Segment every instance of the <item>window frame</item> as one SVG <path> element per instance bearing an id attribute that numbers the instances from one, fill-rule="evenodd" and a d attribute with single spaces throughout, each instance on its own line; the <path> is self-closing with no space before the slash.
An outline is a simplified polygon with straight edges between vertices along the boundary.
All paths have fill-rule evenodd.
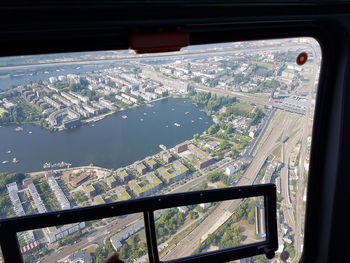
<path id="1" fill-rule="evenodd" d="M 350 185 L 350 180 L 347 176 L 347 167 L 350 160 L 348 149 L 350 138 L 342 135 L 349 134 L 350 126 L 349 106 L 350 94 L 346 88 L 350 82 L 349 66 L 350 4 L 333 4 L 322 2 L 302 3 L 265 3 L 259 2 L 242 4 L 235 1 L 224 1 L 217 3 L 206 1 L 171 2 L 151 1 L 147 3 L 139 1 L 116 3 L 108 1 L 100 2 L 78 2 L 71 6 L 68 2 L 55 1 L 48 3 L 38 2 L 29 7 L 19 1 L 11 4 L 2 3 L 0 7 L 0 16 L 3 23 L 0 29 L 0 56 L 62 52 L 107 50 L 128 48 L 129 33 L 140 32 L 182 31 L 189 32 L 191 45 L 225 42 L 297 37 L 305 36 L 314 38 L 319 42 L 322 52 L 322 62 L 314 118 L 306 211 L 304 246 L 301 262 L 338 262 L 350 255 L 347 249 L 350 242 L 344 237 L 350 232 L 344 219 L 349 217 L 349 206 L 350 194 L 346 187 Z"/>

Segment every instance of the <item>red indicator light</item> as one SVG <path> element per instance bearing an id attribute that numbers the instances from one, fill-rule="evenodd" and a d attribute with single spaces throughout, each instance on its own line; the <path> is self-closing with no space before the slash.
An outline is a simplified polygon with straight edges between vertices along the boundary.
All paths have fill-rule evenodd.
<path id="1" fill-rule="evenodd" d="M 308 57 L 306 53 L 304 52 L 303 52 L 299 54 L 297 58 L 296 62 L 298 65 L 302 65 L 306 63 Z"/>

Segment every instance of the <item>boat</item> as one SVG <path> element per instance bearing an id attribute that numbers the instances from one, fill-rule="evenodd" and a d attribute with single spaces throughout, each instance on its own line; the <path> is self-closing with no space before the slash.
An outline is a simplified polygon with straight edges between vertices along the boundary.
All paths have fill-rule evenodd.
<path id="1" fill-rule="evenodd" d="M 168 128 L 170 126 L 167 125 L 164 127 Z"/>
<path id="2" fill-rule="evenodd" d="M 140 121 L 144 121 L 145 120 L 141 118 Z"/>
<path id="3" fill-rule="evenodd" d="M 18 163 L 19 161 L 15 158 L 13 158 L 12 162 L 14 163 Z"/>
<path id="4" fill-rule="evenodd" d="M 10 153 L 13 151 L 9 150 L 7 152 L 8 154 L 12 154 Z"/>
<path id="5" fill-rule="evenodd" d="M 32 134 L 32 131 L 27 132 L 30 134 Z"/>
<path id="6" fill-rule="evenodd" d="M 63 162 L 59 162 L 52 164 L 50 162 L 48 163 L 46 162 L 43 166 L 44 169 L 57 168 L 61 168 L 68 167 L 68 169 L 71 165 L 71 163 L 67 163 L 62 161 Z"/>
<path id="7" fill-rule="evenodd" d="M 177 123 L 174 123 L 175 126 L 180 127 L 181 125 Z"/>
<path id="8" fill-rule="evenodd" d="M 23 131 L 23 128 L 21 127 L 17 127 L 16 126 L 15 131 Z"/>
<path id="9" fill-rule="evenodd" d="M 127 119 L 128 118 L 127 115 L 123 115 L 122 117 L 123 119 Z"/>
<path id="10" fill-rule="evenodd" d="M 194 120 L 190 121 L 193 123 L 194 123 Z"/>
<path id="11" fill-rule="evenodd" d="M 142 113 L 146 116 L 148 114 L 146 113 Z"/>
<path id="12" fill-rule="evenodd" d="M 166 149 L 167 151 L 167 147 L 165 145 L 161 144 L 159 146 L 161 149 L 165 151 Z"/>
<path id="13" fill-rule="evenodd" d="M 172 112 L 173 111 L 176 109 L 172 108 Z"/>
<path id="14" fill-rule="evenodd" d="M 189 112 L 185 112 L 185 115 L 189 114 Z"/>
<path id="15" fill-rule="evenodd" d="M 1 164 L 6 164 L 10 162 L 6 160 L 1 162 L 3 163 Z"/>
<path id="16" fill-rule="evenodd" d="M 93 125 L 92 123 L 92 127 L 95 127 L 94 123 Z"/>
<path id="17" fill-rule="evenodd" d="M 202 117 L 199 117 L 200 120 L 202 120 Z"/>

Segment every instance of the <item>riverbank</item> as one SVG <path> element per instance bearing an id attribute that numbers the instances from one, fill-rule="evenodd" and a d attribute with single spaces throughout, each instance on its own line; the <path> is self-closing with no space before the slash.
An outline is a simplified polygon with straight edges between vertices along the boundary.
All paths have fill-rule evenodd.
<path id="1" fill-rule="evenodd" d="M 92 123 L 97 122 L 104 119 L 109 116 L 128 110 L 138 108 L 144 106 L 148 104 L 152 104 L 152 103 L 170 98 L 172 97 L 170 96 L 166 96 L 168 97 L 163 97 L 147 102 L 149 103 L 138 105 L 134 105 L 129 107 L 114 111 L 111 111 L 107 113 L 96 116 L 93 117 L 85 120 L 82 120 L 81 123 L 83 125 Z M 38 126 L 45 130 L 52 132 L 56 132 L 61 131 L 68 130 L 68 129 L 61 127 L 52 127 L 47 125 L 43 125 L 42 122 L 38 121 L 27 121 L 23 122 L 17 122 L 5 123 L 0 127 L 13 126 L 19 126 L 29 124 Z M 176 98 L 180 98 L 178 97 L 173 97 Z M 0 114 L 1 116 L 1 112 L 0 110 Z"/>

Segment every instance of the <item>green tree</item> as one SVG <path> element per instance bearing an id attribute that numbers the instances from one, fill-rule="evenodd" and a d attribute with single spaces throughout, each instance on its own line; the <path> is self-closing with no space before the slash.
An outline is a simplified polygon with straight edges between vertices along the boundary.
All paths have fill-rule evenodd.
<path id="1" fill-rule="evenodd" d="M 211 125 L 208 129 L 208 134 L 211 135 L 215 133 L 216 133 L 217 130 L 216 125 L 212 124 L 214 125 Z"/>
<path id="2" fill-rule="evenodd" d="M 194 211 L 190 211 L 189 215 L 190 213 L 190 218 L 193 220 L 198 218 L 199 217 L 198 213 Z"/>
<path id="3" fill-rule="evenodd" d="M 105 260 L 105 256 L 102 249 L 98 247 L 97 247 L 95 251 L 95 262 L 97 263 L 101 263 Z"/>
<path id="4" fill-rule="evenodd" d="M 198 132 L 197 134 L 196 132 L 193 136 L 194 139 L 197 140 L 199 136 Z"/>
<path id="5" fill-rule="evenodd" d="M 211 172 L 206 175 L 208 176 L 206 176 L 208 181 L 213 183 L 219 181 L 222 174 L 221 172 Z"/>
<path id="6" fill-rule="evenodd" d="M 227 148 L 229 144 L 228 141 L 224 140 L 221 140 L 220 145 L 219 143 L 219 148 L 222 149 L 222 150 Z"/>

